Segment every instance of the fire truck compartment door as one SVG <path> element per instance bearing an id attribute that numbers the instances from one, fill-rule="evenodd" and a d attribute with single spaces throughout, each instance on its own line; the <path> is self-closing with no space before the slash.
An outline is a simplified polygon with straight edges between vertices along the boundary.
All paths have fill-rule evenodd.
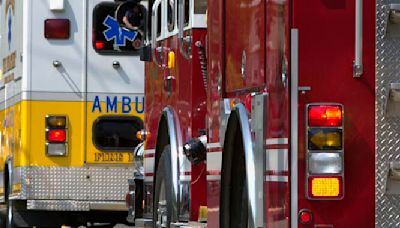
<path id="1" fill-rule="evenodd" d="M 236 1 L 227 1 L 225 5 L 226 21 L 227 21 L 225 29 L 226 67 L 226 79 L 225 83 L 227 92 L 230 92 L 245 88 L 252 88 L 262 86 L 265 84 L 265 50 L 266 52 L 265 41 L 266 28 L 265 19 L 265 1 L 260 1 L 242 0 L 239 5 Z"/>

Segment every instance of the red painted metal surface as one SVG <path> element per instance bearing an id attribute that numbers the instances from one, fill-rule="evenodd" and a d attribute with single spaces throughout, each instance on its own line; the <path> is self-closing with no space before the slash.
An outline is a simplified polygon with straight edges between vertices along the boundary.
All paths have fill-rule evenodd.
<path id="1" fill-rule="evenodd" d="M 312 210 L 313 216 L 313 225 L 322 225 L 336 227 L 374 227 L 374 196 L 375 186 L 374 182 L 375 158 L 374 130 L 375 126 L 374 114 L 375 94 L 375 0 L 364 0 L 364 30 L 363 34 L 364 44 L 364 73 L 360 79 L 353 78 L 352 71 L 352 63 L 354 59 L 355 19 L 355 1 L 347 0 L 330 1 L 326 0 L 310 0 L 305 5 L 303 1 L 293 0 L 293 27 L 299 29 L 299 86 L 311 86 L 311 91 L 299 95 L 299 181 L 299 210 L 304 208 Z M 305 105 L 313 102 L 333 102 L 343 104 L 345 109 L 344 130 L 345 139 L 344 146 L 344 199 L 335 201 L 318 200 L 314 201 L 305 199 L 305 122 Z M 299 227 L 311 227 L 306 225 Z"/>
<path id="2" fill-rule="evenodd" d="M 177 118 L 178 131 L 182 134 L 177 136 L 184 143 L 191 138 L 200 136 L 200 132 L 205 129 L 205 116 L 206 110 L 205 101 L 206 92 L 203 84 L 198 53 L 194 43 L 200 41 L 205 44 L 206 29 L 193 29 L 187 32 L 191 32 L 193 41 L 192 47 L 193 53 L 190 60 L 184 58 L 179 51 L 177 35 L 171 36 L 163 40 L 158 42 L 158 46 L 162 46 L 166 50 L 174 52 L 176 57 L 176 67 L 172 69 L 161 68 L 152 62 L 146 63 L 146 72 L 145 89 L 146 103 L 145 107 L 146 111 L 145 126 L 146 130 L 150 132 L 152 136 L 146 143 L 146 150 L 155 149 L 157 141 L 158 126 L 162 112 L 165 107 L 169 107 L 173 109 Z M 207 205 L 206 198 L 206 165 L 203 163 L 191 167 L 191 172 L 185 172 L 180 174 L 186 176 L 191 176 L 191 195 L 190 204 L 191 208 L 190 215 L 190 220 L 197 220 L 199 207 Z M 167 75 L 175 77 L 173 90 L 170 93 L 167 89 L 166 84 Z M 145 173 L 145 176 L 153 176 L 155 173 Z"/>

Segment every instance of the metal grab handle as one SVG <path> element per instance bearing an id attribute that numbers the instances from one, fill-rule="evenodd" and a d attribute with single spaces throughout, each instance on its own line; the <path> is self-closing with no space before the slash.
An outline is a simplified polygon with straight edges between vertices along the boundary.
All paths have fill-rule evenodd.
<path id="1" fill-rule="evenodd" d="M 158 21 L 156 17 L 157 15 L 157 10 L 163 0 L 156 0 L 153 5 L 152 9 L 152 13 L 151 30 L 152 32 L 151 35 L 152 46 L 153 48 L 155 54 L 157 49 L 156 45 L 157 39 L 157 33 Z M 158 65 L 162 65 L 158 62 L 158 58 L 154 57 L 156 58 L 152 58 L 154 63 Z"/>
<path id="2" fill-rule="evenodd" d="M 363 49 L 363 40 L 362 36 L 363 30 L 363 0 L 356 0 L 355 15 L 355 59 L 353 65 L 353 77 L 360 77 L 363 73 L 363 65 L 362 61 Z"/>
<path id="3" fill-rule="evenodd" d="M 190 43 L 191 41 L 191 36 L 183 37 L 184 29 L 185 7 L 185 5 L 184 0 L 179 0 L 178 3 L 179 18 L 178 28 L 179 32 L 178 33 L 178 43 L 179 49 L 184 58 L 189 59 L 191 58 L 191 56 L 185 49 L 184 51 L 183 44 L 185 42 Z"/>

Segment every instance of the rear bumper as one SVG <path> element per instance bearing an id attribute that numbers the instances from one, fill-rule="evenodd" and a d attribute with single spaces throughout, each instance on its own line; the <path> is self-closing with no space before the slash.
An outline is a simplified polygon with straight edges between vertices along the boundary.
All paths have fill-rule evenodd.
<path id="1" fill-rule="evenodd" d="M 28 209 L 47 210 L 85 211 L 90 210 L 118 210 L 126 209 L 124 196 L 128 188 L 127 180 L 133 177 L 133 167 L 48 167 L 31 166 L 27 167 L 18 167 L 13 170 L 13 186 L 20 186 L 14 189 L 11 198 L 17 200 L 27 200 Z"/>
<path id="2" fill-rule="evenodd" d="M 126 207 L 125 202 L 117 201 L 86 201 L 64 200 L 27 200 L 27 210 L 35 210 L 58 211 L 89 211 L 93 210 L 100 211 L 127 211 Z"/>

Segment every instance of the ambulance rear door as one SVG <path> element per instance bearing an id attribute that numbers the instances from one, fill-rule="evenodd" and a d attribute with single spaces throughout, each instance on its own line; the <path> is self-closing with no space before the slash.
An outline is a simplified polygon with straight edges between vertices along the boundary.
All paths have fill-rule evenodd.
<path id="1" fill-rule="evenodd" d="M 140 3 L 132 1 L 121 2 L 98 0 L 88 0 L 87 57 L 87 131 L 86 162 L 93 164 L 114 164 L 129 163 L 132 159 L 132 152 L 139 142 L 135 137 L 137 131 L 143 128 L 144 102 L 144 65 L 139 59 L 139 48 L 141 44 L 142 31 L 136 30 L 130 30 L 124 25 L 123 18 L 127 12 Z M 142 11 L 145 6 L 138 5 Z"/>

